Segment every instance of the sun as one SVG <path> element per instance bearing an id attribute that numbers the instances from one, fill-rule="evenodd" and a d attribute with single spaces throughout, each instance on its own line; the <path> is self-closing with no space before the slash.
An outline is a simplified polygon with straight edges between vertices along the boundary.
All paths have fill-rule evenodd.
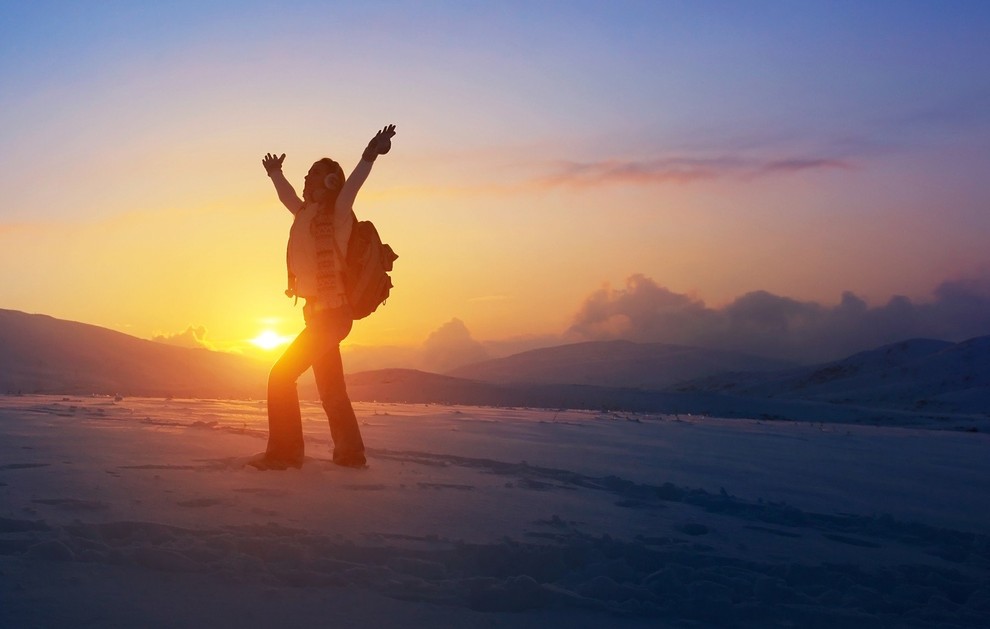
<path id="1" fill-rule="evenodd" d="M 280 335 L 269 329 L 263 331 L 256 337 L 248 342 L 264 350 L 269 351 L 273 350 L 291 341 L 292 337 Z"/>

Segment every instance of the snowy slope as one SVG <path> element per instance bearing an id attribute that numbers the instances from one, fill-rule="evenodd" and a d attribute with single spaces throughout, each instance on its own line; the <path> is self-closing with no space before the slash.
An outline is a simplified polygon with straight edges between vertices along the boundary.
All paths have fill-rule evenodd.
<path id="1" fill-rule="evenodd" d="M 329 463 L 328 429 L 317 404 L 303 406 L 308 459 L 299 471 L 259 472 L 242 464 L 265 444 L 264 405 L 248 402 L 42 397 L 0 397 L 0 626 L 149 627 L 367 626 L 372 627 L 983 627 L 990 616 L 990 502 L 990 435 L 662 416 L 364 403 L 356 407 L 369 450 L 369 470 L 340 469 Z"/>
<path id="2" fill-rule="evenodd" d="M 512 407 L 667 413 L 671 415 L 698 415 L 731 418 L 752 418 L 797 421 L 906 426 L 952 430 L 987 431 L 990 427 L 986 417 L 980 414 L 943 412 L 920 408 L 903 409 L 856 405 L 838 405 L 827 401 L 809 400 L 792 397 L 763 397 L 704 391 L 655 391 L 639 389 L 598 387 L 585 385 L 494 384 L 405 369 L 387 369 L 347 375 L 348 394 L 354 401 Z M 300 392 L 305 399 L 318 400 L 314 384 L 306 377 L 301 383 Z"/>
<path id="3" fill-rule="evenodd" d="M 990 337 L 979 337 L 956 344 L 928 339 L 916 339 L 888 345 L 827 364 L 772 373 L 724 374 L 680 384 L 676 389 L 682 391 L 726 392 L 742 396 L 795 398 L 842 404 L 911 409 L 929 412 L 990 413 Z"/>
<path id="4" fill-rule="evenodd" d="M 346 375 L 347 389 L 352 400 L 363 401 L 458 404 L 463 405 L 512 407 L 519 406 L 559 409 L 575 409 L 649 411 L 689 409 L 696 396 L 638 389 L 565 384 L 497 383 L 485 382 L 407 369 L 386 369 Z M 316 399 L 316 391 L 307 385 L 301 389 L 312 399 Z"/>

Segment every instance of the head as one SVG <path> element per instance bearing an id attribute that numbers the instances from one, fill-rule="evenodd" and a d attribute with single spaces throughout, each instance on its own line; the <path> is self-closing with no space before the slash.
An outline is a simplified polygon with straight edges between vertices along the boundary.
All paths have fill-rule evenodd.
<path id="1" fill-rule="evenodd" d="M 306 203 L 314 202 L 326 205 L 331 204 L 336 200 L 345 179 L 341 166 L 334 160 L 327 158 L 323 158 L 314 163 L 310 169 L 305 179 L 303 194 L 303 198 Z"/>

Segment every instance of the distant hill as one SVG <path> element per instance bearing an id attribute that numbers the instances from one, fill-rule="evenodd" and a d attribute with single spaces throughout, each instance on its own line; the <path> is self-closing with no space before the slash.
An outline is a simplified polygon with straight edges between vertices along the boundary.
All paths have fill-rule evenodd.
<path id="1" fill-rule="evenodd" d="M 500 388 L 489 384 L 411 369 L 395 368 L 360 372 L 346 375 L 347 389 L 350 398 L 355 401 L 369 401 L 415 403 L 441 403 L 475 405 L 497 405 L 501 403 Z"/>
<path id="2" fill-rule="evenodd" d="M 49 316 L 0 309 L 0 393 L 113 394 L 151 396 L 248 398 L 264 398 L 267 366 L 245 357 L 202 349 L 181 348 L 138 338 L 97 326 L 57 319 Z"/>
<path id="3" fill-rule="evenodd" d="M 794 364 L 740 353 L 657 343 L 639 343 L 618 341 L 586 342 L 532 350 L 506 357 L 472 364 L 451 371 L 446 375 L 495 383 L 565 384 L 662 390 L 680 382 L 724 372 L 781 370 Z"/>
<path id="4" fill-rule="evenodd" d="M 957 343 L 928 339 L 912 339 L 855 354 L 844 359 L 810 367 L 797 368 L 770 373 L 731 373 L 702 378 L 679 385 L 676 390 L 686 392 L 730 393 L 736 396 L 797 399 L 847 405 L 856 405 L 948 413 L 990 413 L 990 336 L 984 336 Z"/>

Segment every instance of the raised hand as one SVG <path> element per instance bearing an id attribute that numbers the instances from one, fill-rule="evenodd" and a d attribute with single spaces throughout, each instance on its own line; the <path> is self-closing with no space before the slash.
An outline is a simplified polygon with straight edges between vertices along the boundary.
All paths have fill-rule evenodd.
<path id="1" fill-rule="evenodd" d="M 374 162 L 378 155 L 387 154 L 391 147 L 391 139 L 395 134 L 395 125 L 391 124 L 386 126 L 375 135 L 369 143 L 363 154 L 363 159 Z"/>
<path id="2" fill-rule="evenodd" d="M 268 174 L 281 170 L 283 161 L 285 157 L 284 153 L 280 156 L 276 158 L 273 154 L 269 153 L 263 158 L 262 163 Z"/>

